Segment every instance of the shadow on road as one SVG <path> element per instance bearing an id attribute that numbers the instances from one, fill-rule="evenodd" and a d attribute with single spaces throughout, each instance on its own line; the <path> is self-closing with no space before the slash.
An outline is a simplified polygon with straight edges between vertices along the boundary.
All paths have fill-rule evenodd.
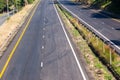
<path id="1" fill-rule="evenodd" d="M 112 42 L 118 46 L 120 46 L 120 40 L 111 40 Z"/>
<path id="2" fill-rule="evenodd" d="M 80 5 L 81 4 L 77 2 L 67 1 L 59 1 L 61 4 L 74 6 L 76 5 Z"/>
<path id="3" fill-rule="evenodd" d="M 98 12 L 99 13 L 95 13 L 91 14 L 91 17 L 94 18 L 100 18 L 98 19 L 105 18 L 111 18 L 106 16 L 105 16 L 101 14 Z"/>
<path id="4" fill-rule="evenodd" d="M 67 1 L 59 1 L 58 3 L 58 1 L 54 0 L 53 2 L 49 2 L 49 4 L 59 4 L 59 2 L 62 4 L 65 5 L 69 5 L 74 6 L 79 5 L 81 4 L 77 2 Z"/>
<path id="5" fill-rule="evenodd" d="M 120 30 L 120 28 L 116 28 L 115 30 Z"/>

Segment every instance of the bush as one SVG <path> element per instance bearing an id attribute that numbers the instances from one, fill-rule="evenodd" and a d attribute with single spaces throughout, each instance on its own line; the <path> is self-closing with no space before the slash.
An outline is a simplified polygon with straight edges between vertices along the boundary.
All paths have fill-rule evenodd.
<path id="1" fill-rule="evenodd" d="M 6 6 L 5 1 L 4 0 L 0 0 L 0 12 L 2 12 Z"/>
<path id="2" fill-rule="evenodd" d="M 31 4 L 35 1 L 33 0 L 28 0 L 28 3 Z"/>

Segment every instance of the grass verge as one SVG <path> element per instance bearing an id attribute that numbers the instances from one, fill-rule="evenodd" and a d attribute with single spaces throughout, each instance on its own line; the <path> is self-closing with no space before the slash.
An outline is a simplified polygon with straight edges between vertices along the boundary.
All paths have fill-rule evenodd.
<path id="1" fill-rule="evenodd" d="M 77 19 L 76 19 L 69 14 L 66 10 L 60 9 L 62 8 L 58 5 L 56 5 L 62 19 L 68 31 L 72 37 L 73 40 L 77 46 L 84 57 L 88 66 L 88 70 L 92 73 L 95 79 L 96 80 L 115 80 L 115 78 L 113 76 L 104 65 L 100 62 L 98 57 L 96 57 L 96 56 L 93 52 L 89 46 L 88 42 L 89 43 L 91 43 L 91 40 L 92 42 L 93 40 L 95 45 L 99 45 L 101 48 L 101 46 L 103 43 L 97 39 L 96 38 L 96 36 L 93 37 L 95 38 L 89 38 L 92 37 L 92 33 L 80 24 L 78 23 Z M 78 27 L 79 27 L 83 30 L 79 31 L 78 31 Z M 96 42 L 95 39 L 97 40 L 99 42 Z M 89 37 L 84 36 L 87 35 L 87 36 L 89 35 Z M 108 50 L 104 51 L 107 52 L 107 51 Z M 89 31 L 89 33 L 87 32 Z"/>

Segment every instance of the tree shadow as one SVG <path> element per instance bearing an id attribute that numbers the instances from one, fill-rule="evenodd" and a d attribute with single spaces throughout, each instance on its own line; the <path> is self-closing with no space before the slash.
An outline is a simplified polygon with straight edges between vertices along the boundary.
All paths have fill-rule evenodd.
<path id="1" fill-rule="evenodd" d="M 94 18 L 100 18 L 98 19 L 105 18 L 111 18 L 109 17 L 108 17 L 103 14 L 100 13 L 102 12 L 99 12 L 91 14 L 91 17 Z"/>
<path id="2" fill-rule="evenodd" d="M 120 28 L 115 28 L 115 30 L 120 30 Z"/>
<path id="3" fill-rule="evenodd" d="M 120 16 L 117 14 L 112 13 L 107 10 L 107 8 L 110 6 L 108 6 L 104 9 L 99 9 L 101 8 L 94 6 L 96 5 L 89 5 L 81 4 L 85 6 L 80 8 L 82 9 L 80 10 L 96 10 L 96 12 L 92 12 L 94 13 L 90 15 L 92 16 L 90 17 L 95 18 L 111 18 L 120 19 Z M 100 11 L 97 11 L 98 9 Z"/>
<path id="4" fill-rule="evenodd" d="M 49 2 L 49 4 L 58 4 L 69 5 L 74 6 L 82 4 L 81 3 L 69 1 L 59 1 L 59 2 L 55 0 L 53 2 Z"/>
<path id="5" fill-rule="evenodd" d="M 115 45 L 120 46 L 120 40 L 111 40 Z"/>
<path id="6" fill-rule="evenodd" d="M 74 6 L 76 5 L 80 5 L 81 3 L 69 1 L 59 1 L 61 4 Z"/>

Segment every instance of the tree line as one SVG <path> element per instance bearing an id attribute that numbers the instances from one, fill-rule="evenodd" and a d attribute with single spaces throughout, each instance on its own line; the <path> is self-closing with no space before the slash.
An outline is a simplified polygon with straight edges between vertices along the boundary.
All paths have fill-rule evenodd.
<path id="1" fill-rule="evenodd" d="M 120 0 L 73 0 L 76 2 L 80 2 L 84 4 L 90 5 L 92 7 L 97 8 L 101 8 L 112 12 L 119 13 L 120 13 L 120 7 L 119 3 L 120 5 Z"/>
<path id="2" fill-rule="evenodd" d="M 73 1 L 80 2 L 87 4 L 91 4 L 95 3 L 100 4 L 104 4 L 108 2 L 112 2 L 110 3 L 113 4 L 117 6 L 119 6 L 120 0 L 75 0 Z"/>
<path id="3" fill-rule="evenodd" d="M 5 12 L 6 12 L 8 8 L 8 10 L 13 10 L 14 9 L 19 10 L 24 6 L 28 4 L 30 4 L 34 2 L 34 0 L 0 0 L 0 13 Z"/>

